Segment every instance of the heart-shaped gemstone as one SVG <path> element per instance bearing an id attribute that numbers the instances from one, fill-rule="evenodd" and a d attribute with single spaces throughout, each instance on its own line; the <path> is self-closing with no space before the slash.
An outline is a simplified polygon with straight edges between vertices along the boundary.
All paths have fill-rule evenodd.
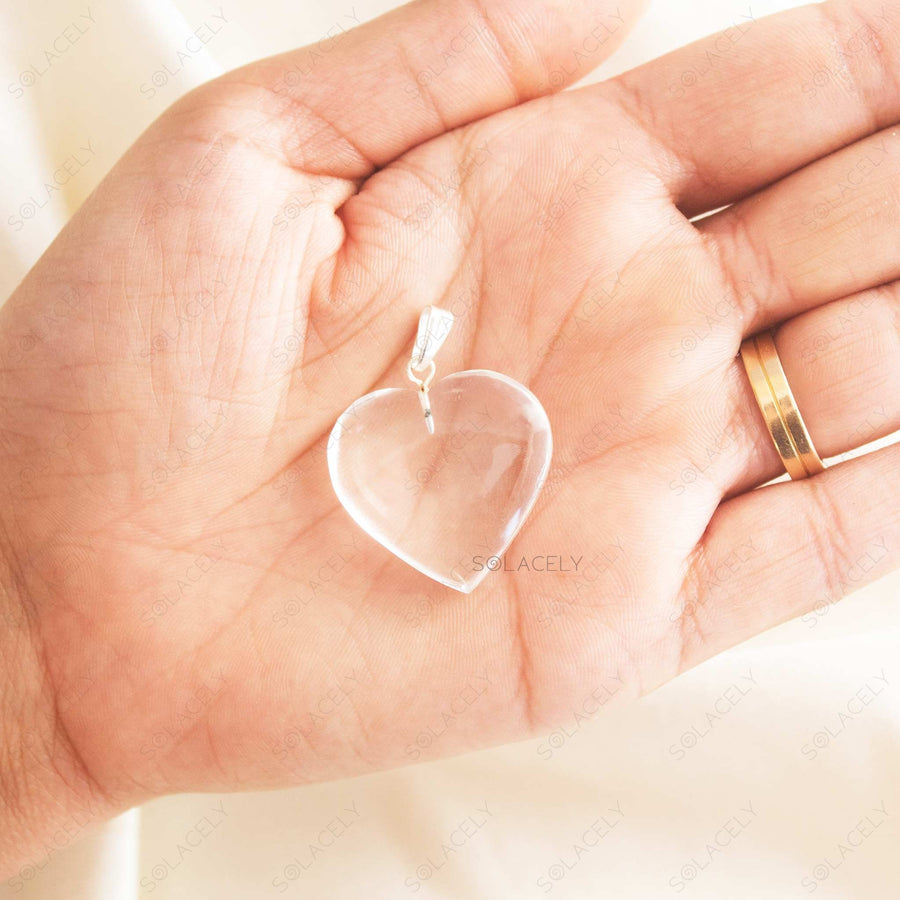
<path id="1" fill-rule="evenodd" d="M 436 382 L 428 391 L 435 433 L 429 433 L 416 389 L 384 389 L 365 395 L 350 406 L 337 421 L 328 444 L 328 465 L 334 489 L 344 508 L 368 534 L 401 559 L 436 581 L 469 594 L 497 563 L 491 561 L 506 551 L 534 504 L 548 472 L 552 450 L 551 428 L 543 406 L 527 388 L 509 377 L 489 370 L 471 370 L 452 374 Z"/>

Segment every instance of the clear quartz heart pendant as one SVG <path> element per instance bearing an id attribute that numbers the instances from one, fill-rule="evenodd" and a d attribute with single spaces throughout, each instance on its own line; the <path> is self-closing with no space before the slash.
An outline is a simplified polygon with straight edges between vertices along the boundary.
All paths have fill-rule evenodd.
<path id="1" fill-rule="evenodd" d="M 474 590 L 504 554 L 533 507 L 548 472 L 552 451 L 551 423 L 537 398 L 519 382 L 491 370 L 466 370 L 435 380 L 435 355 L 446 339 L 454 319 L 450 312 L 430 305 L 423 311 L 407 372 L 415 387 L 377 390 L 358 399 L 339 417 L 330 435 L 327 454 L 329 471 L 336 496 L 356 523 L 389 551 L 430 578 L 466 594 Z"/>

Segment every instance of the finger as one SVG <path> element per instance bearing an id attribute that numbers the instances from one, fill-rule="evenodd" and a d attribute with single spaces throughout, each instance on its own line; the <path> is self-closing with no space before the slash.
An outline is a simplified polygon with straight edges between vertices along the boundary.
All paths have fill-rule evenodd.
<path id="1" fill-rule="evenodd" d="M 895 569 L 900 561 L 900 444 L 844 463 L 806 480 L 772 485 L 729 500 L 718 508 L 692 560 L 678 619 L 682 641 L 682 668 L 687 668 L 732 645 L 804 612 L 836 602 L 852 591 Z"/>
<path id="2" fill-rule="evenodd" d="M 896 89 L 900 60 L 900 2 L 873 2 L 869 0 L 831 0 L 757 20 L 749 9 L 730 28 L 638 68 L 592 90 L 619 92 L 634 115 L 657 139 L 668 162 L 665 175 L 680 206 L 690 214 L 714 208 L 737 199 L 838 148 L 900 119 L 900 93 Z"/>
<path id="3" fill-rule="evenodd" d="M 810 308 L 900 277 L 900 258 L 896 251 L 900 228 L 896 199 L 900 175 L 900 133 L 894 129 L 873 135 L 812 164 L 758 194 L 698 223 L 701 232 L 714 244 L 729 283 L 757 285 L 741 294 L 744 335 Z"/>
<path id="4" fill-rule="evenodd" d="M 900 428 L 900 286 L 896 282 L 827 304 L 784 323 L 775 333 L 776 347 L 793 394 L 817 452 L 823 457 L 834 457 L 893 433 Z M 715 453 L 702 454 L 708 462 L 704 468 L 721 494 L 736 495 L 784 474 L 785 468 L 773 444 L 740 358 L 733 361 L 724 380 L 718 374 L 708 380 L 708 398 L 701 392 L 698 404 L 708 409 L 707 418 L 728 423 L 723 433 L 714 432 Z"/>
<path id="5" fill-rule="evenodd" d="M 543 0 L 417 0 L 350 31 L 354 16 L 344 17 L 319 43 L 258 62 L 225 76 L 221 83 L 231 86 L 248 84 L 263 89 L 265 106 L 292 131 L 285 144 L 291 163 L 306 171 L 323 171 L 344 177 L 362 177 L 416 145 L 453 128 L 540 95 L 550 93 L 582 77 L 601 62 L 622 41 L 646 0 L 573 0 L 548 3 Z"/>

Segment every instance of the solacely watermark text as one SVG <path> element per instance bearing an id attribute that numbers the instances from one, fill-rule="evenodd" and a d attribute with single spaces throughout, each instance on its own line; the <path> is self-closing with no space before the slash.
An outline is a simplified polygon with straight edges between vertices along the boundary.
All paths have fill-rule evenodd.
<path id="1" fill-rule="evenodd" d="M 490 571 L 517 572 L 521 571 L 566 573 L 577 572 L 580 564 L 583 559 L 583 555 L 578 556 L 557 554 L 550 555 L 516 556 L 489 556 L 475 555 L 472 560 L 472 567 L 474 571 L 482 571 L 486 569 Z"/>

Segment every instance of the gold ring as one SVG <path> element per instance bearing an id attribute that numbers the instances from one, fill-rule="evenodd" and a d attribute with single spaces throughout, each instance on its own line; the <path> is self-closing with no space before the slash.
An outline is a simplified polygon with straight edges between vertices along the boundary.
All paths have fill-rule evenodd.
<path id="1" fill-rule="evenodd" d="M 792 479 L 801 479 L 822 472 L 825 468 L 813 445 L 809 434 L 795 401 L 779 358 L 772 333 L 766 332 L 743 340 L 740 352 L 753 391 L 771 437 L 788 473 Z"/>

